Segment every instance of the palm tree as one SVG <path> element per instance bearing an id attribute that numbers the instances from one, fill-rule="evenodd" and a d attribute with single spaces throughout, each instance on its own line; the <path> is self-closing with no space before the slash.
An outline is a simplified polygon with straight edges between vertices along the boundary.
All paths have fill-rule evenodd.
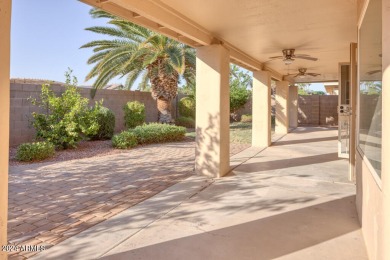
<path id="1" fill-rule="evenodd" d="M 164 123 L 170 123 L 172 119 L 170 111 L 170 104 L 172 99 L 176 97 L 179 80 L 184 79 L 189 82 L 194 79 L 196 61 L 194 49 L 167 37 L 132 23 L 98 9 L 93 9 L 89 12 L 93 18 L 108 18 L 112 27 L 104 26 L 96 26 L 85 29 L 100 34 L 107 35 L 114 38 L 109 40 L 98 40 L 90 42 L 80 48 L 93 48 L 94 55 L 89 58 L 88 64 L 96 64 L 86 77 L 86 81 L 96 77 L 94 84 L 94 88 L 91 93 L 93 97 L 97 90 L 103 87 L 112 79 L 118 76 L 126 77 L 126 82 L 124 88 L 130 90 L 137 78 L 141 77 L 141 82 L 138 88 L 145 89 L 150 81 L 152 97 L 157 100 L 157 107 L 159 111 L 159 122 Z"/>

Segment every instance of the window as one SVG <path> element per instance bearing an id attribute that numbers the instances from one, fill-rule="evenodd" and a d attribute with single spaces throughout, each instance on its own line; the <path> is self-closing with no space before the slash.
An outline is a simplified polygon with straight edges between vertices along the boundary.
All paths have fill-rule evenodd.
<path id="1" fill-rule="evenodd" d="M 382 53 L 382 33 L 381 0 L 370 0 L 369 4 L 367 9 L 361 26 L 359 30 L 359 89 L 359 147 L 371 164 L 379 176 L 381 176 L 381 154 L 382 132 Z"/>

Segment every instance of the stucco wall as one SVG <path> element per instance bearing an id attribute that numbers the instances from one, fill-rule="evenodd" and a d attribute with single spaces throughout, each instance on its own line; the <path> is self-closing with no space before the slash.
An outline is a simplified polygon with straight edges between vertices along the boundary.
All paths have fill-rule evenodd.
<path id="1" fill-rule="evenodd" d="M 368 166 L 358 151 L 356 153 L 356 182 L 357 194 L 356 200 L 357 210 L 360 220 L 369 258 L 370 259 L 380 259 L 380 247 L 379 249 L 380 241 L 380 234 L 382 227 L 381 223 L 382 201 L 382 192 L 378 184 L 374 178 Z"/>
<path id="2" fill-rule="evenodd" d="M 29 142 L 33 140 L 35 135 L 35 131 L 31 126 L 32 112 L 37 112 L 38 108 L 32 105 L 28 98 L 30 97 L 39 98 L 41 90 L 41 85 L 35 84 L 21 84 L 11 83 L 11 95 L 10 140 L 10 146 L 14 146 L 24 142 Z M 116 117 L 116 124 L 115 131 L 118 132 L 125 129 L 123 117 L 124 115 L 122 108 L 127 102 L 137 100 L 145 104 L 146 112 L 146 122 L 155 122 L 158 118 L 158 113 L 155 100 L 151 97 L 150 92 L 120 90 L 99 90 L 94 100 L 90 100 L 90 104 L 93 105 L 95 101 L 103 99 L 104 101 L 103 105 L 113 111 Z M 58 85 L 52 85 L 52 89 L 58 94 L 63 92 L 65 88 Z M 90 89 L 79 88 L 82 96 L 90 98 Z M 176 99 L 172 103 L 172 112 L 174 119 L 176 114 Z"/>
<path id="3" fill-rule="evenodd" d="M 298 125 L 338 125 L 338 115 L 337 111 L 338 101 L 338 96 L 334 95 L 298 95 Z"/>

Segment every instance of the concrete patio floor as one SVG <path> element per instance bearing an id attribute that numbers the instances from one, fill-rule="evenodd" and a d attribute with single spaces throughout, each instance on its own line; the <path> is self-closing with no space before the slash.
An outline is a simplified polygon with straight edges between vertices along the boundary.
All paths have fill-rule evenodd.
<path id="1" fill-rule="evenodd" d="M 337 128 L 299 128 L 282 138 L 267 149 L 250 148 L 232 158 L 235 168 L 228 176 L 215 180 L 194 176 L 163 191 L 157 195 L 39 254 L 36 259 L 179 259 L 339 259 L 368 259 L 355 207 L 355 185 L 348 181 L 348 161 L 337 158 Z M 238 163 L 245 158 L 245 163 Z"/>

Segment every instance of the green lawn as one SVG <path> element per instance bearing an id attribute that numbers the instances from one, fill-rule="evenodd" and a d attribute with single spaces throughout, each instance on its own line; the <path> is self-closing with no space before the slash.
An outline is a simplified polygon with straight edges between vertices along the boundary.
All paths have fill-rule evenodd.
<path id="1" fill-rule="evenodd" d="M 230 124 L 230 142 L 233 143 L 251 144 L 252 132 L 252 123 L 251 123 L 234 122 Z"/>
<path id="2" fill-rule="evenodd" d="M 230 124 L 230 142 L 233 143 L 238 143 L 249 144 L 251 143 L 252 129 L 252 123 L 247 123 L 235 122 Z M 188 129 L 188 131 L 186 135 L 188 137 L 195 138 L 195 133 L 194 129 Z"/>
<path id="3" fill-rule="evenodd" d="M 245 123 L 241 122 L 234 122 L 230 124 L 230 142 L 233 143 L 247 144 L 251 144 L 252 132 L 252 123 L 250 122 Z M 186 136 L 195 139 L 195 130 L 193 129 L 187 129 L 188 132 L 187 132 Z M 273 134 L 275 127 L 275 121 L 274 117 L 272 117 L 271 124 Z"/>

